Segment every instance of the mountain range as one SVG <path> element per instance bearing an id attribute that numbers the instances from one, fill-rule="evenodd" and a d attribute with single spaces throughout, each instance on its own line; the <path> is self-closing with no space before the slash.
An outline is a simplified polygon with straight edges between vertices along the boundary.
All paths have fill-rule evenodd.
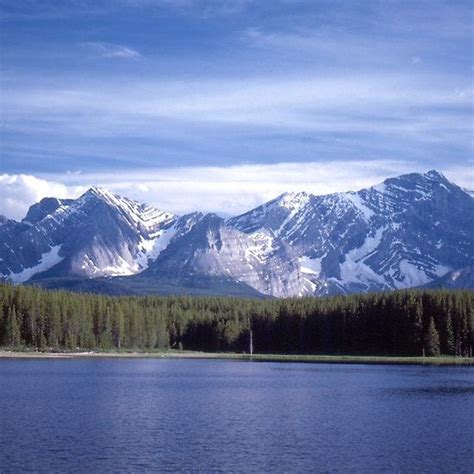
<path id="1" fill-rule="evenodd" d="M 474 288 L 474 196 L 435 170 L 423 174 L 413 173 L 386 179 L 383 183 L 366 189 L 320 196 L 307 193 L 286 193 L 244 214 L 226 219 L 215 214 L 192 213 L 180 216 L 120 196 L 94 186 L 77 199 L 46 198 L 30 207 L 24 219 L 20 222 L 0 216 L 0 278 L 18 283 L 33 283 L 47 287 L 117 294 L 173 293 L 241 295 L 263 297 L 315 296 L 389 290 L 421 286 Z"/>

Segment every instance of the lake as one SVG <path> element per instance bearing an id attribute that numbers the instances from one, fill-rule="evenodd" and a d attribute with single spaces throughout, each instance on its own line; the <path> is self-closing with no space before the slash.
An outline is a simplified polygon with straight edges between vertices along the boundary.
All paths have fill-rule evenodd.
<path id="1" fill-rule="evenodd" d="M 75 359 L 69 360 L 9 359 L 0 361 L 0 472 L 25 470 L 96 472 L 119 471 L 255 471 L 290 472 L 474 472 L 474 367 L 442 367 L 273 363 L 214 360 L 134 359 Z"/>

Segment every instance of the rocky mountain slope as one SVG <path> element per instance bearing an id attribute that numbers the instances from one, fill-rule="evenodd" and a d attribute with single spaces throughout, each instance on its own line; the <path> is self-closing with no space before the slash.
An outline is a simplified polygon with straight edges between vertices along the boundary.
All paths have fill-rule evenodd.
<path id="1" fill-rule="evenodd" d="M 160 282 L 187 290 L 200 281 L 209 281 L 207 292 L 241 293 L 283 296 L 319 295 L 394 289 L 434 284 L 450 273 L 474 265 L 474 197 L 434 170 L 424 174 L 413 173 L 385 180 L 382 184 L 359 191 L 318 196 L 306 193 L 287 193 L 244 214 L 225 220 L 214 214 L 194 213 L 180 217 L 122 197 L 99 188 L 92 188 L 76 200 L 45 199 L 31 207 L 22 222 L 0 218 L 0 275 L 16 283 L 31 281 L 65 286 L 65 281 L 85 281 L 79 286 L 91 288 L 96 284 L 105 292 L 109 286 L 122 293 L 147 287 L 152 292 L 159 292 Z M 466 285 L 467 278 L 448 279 L 450 286 Z"/>
<path id="2" fill-rule="evenodd" d="M 304 193 L 286 194 L 247 213 L 229 220 L 227 224 L 249 234 L 265 229 L 287 242 L 298 256 L 301 270 L 316 294 L 395 289 L 424 285 L 452 270 L 471 265 L 474 258 L 474 201 L 471 195 L 434 170 L 424 174 L 409 174 L 385 180 L 383 184 L 359 191 L 319 196 Z"/>

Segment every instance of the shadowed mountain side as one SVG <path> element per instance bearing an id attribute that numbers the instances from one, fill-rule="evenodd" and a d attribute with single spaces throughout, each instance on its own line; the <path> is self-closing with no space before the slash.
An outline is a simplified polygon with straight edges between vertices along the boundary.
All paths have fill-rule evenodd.
<path id="1" fill-rule="evenodd" d="M 46 280 L 51 287 L 53 282 L 95 289 L 100 285 L 106 291 L 144 293 L 188 290 L 219 294 L 238 292 L 279 297 L 328 295 L 391 290 L 429 285 L 472 288 L 472 279 L 456 276 L 458 271 L 474 265 L 474 198 L 470 193 L 451 182 L 436 170 L 422 174 L 413 173 L 387 179 L 381 184 L 362 190 L 318 196 L 306 193 L 286 193 L 240 216 L 224 219 L 214 214 L 193 213 L 177 216 L 94 187 L 75 200 L 47 198 L 32 206 L 22 222 L 0 218 L 0 278 L 18 283 Z"/>
<path id="2" fill-rule="evenodd" d="M 441 277 L 425 285 L 424 288 L 433 288 L 437 289 L 441 288 L 454 289 L 474 289 L 474 266 L 470 266 L 459 270 L 452 271 Z"/>
<path id="3" fill-rule="evenodd" d="M 182 295 L 205 296 L 219 295 L 254 298 L 260 299 L 269 297 L 258 292 L 249 286 L 226 278 L 212 277 L 205 275 L 197 275 L 193 277 L 186 277 L 181 280 L 173 279 L 159 279 L 138 275 L 122 277 L 105 277 L 89 279 L 71 277 L 67 278 L 48 278 L 32 280 L 25 284 L 41 287 L 47 289 L 60 289 L 84 293 L 105 294 L 114 296 L 127 295 L 133 296 L 148 295 Z"/>

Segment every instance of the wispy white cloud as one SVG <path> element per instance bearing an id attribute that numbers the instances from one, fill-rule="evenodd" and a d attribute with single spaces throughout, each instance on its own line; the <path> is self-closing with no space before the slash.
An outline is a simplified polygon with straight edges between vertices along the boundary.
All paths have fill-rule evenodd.
<path id="1" fill-rule="evenodd" d="M 302 68 L 309 66 L 326 74 L 333 70 L 354 71 L 402 71 L 407 74 L 413 66 L 421 63 L 421 56 L 426 56 L 427 60 L 423 62 L 425 70 L 439 70 L 446 61 L 446 55 L 455 53 L 458 58 L 470 59 L 472 55 L 464 43 L 472 37 L 472 23 L 462 17 L 454 20 L 434 18 L 429 22 L 420 18 L 413 22 L 418 25 L 415 41 L 413 30 L 407 31 L 404 26 L 396 21 L 377 18 L 377 22 L 363 31 L 358 30 L 347 25 L 326 25 L 313 28 L 305 24 L 289 29 L 268 29 L 260 26 L 247 28 L 240 35 L 241 42 L 256 51 L 260 50 L 273 57 L 295 64 Z M 443 36 L 443 40 L 435 50 L 432 41 L 438 41 Z"/>
<path id="2" fill-rule="evenodd" d="M 93 136 L 122 134 L 125 129 L 129 135 L 143 136 L 158 132 L 164 123 L 175 126 L 177 122 L 189 125 L 248 127 L 253 133 L 257 127 L 296 132 L 335 133 L 380 133 L 430 137 L 435 138 L 449 132 L 450 140 L 457 132 L 464 141 L 470 125 L 468 118 L 472 108 L 473 92 L 471 85 L 460 83 L 458 87 L 446 86 L 443 78 L 411 77 L 382 75 L 354 75 L 350 77 L 250 78 L 246 80 L 205 80 L 164 82 L 134 81 L 124 85 L 114 82 L 106 89 L 101 85 L 72 84 L 68 87 L 37 88 L 33 86 L 17 87 L 13 85 L 5 96 L 4 106 L 8 119 L 6 126 L 13 129 L 28 127 L 55 127 L 55 132 L 70 131 Z"/>
<path id="3" fill-rule="evenodd" d="M 179 214 L 195 211 L 214 212 L 226 216 L 242 213 L 287 191 L 305 191 L 318 194 L 356 190 L 376 184 L 388 177 L 411 171 L 424 172 L 426 168 L 404 161 L 357 161 L 314 163 L 280 163 L 269 165 L 245 165 L 221 167 L 185 167 L 109 173 L 72 173 L 60 176 L 52 174 L 41 177 L 18 175 L 3 175 L 0 179 L 4 199 L 0 205 L 0 212 L 10 217 L 22 218 L 29 206 L 44 196 L 76 197 L 91 185 L 99 185 L 127 197 L 152 204 L 162 209 Z M 448 166 L 442 170 L 449 179 L 466 188 L 474 189 L 474 177 L 471 171 L 473 163 L 467 163 L 466 166 Z"/>
<path id="4" fill-rule="evenodd" d="M 472 155 L 472 2 L 440 0 L 394 1 L 271 0 L 79 0 L 0 0 L 0 20 L 5 30 L 4 64 L 0 76 L 2 92 L 2 171 L 32 173 L 54 169 L 101 169 L 191 164 L 331 160 L 390 159 L 399 157 L 434 167 L 449 160 L 461 163 Z M 33 21 L 20 29 L 15 21 Z M 71 19 L 71 29 L 61 21 L 65 17 Z"/>
<path id="5" fill-rule="evenodd" d="M 94 56 L 104 58 L 136 59 L 143 57 L 138 51 L 129 47 L 121 45 L 103 42 L 84 42 L 80 44 L 84 48 L 90 51 Z"/>

